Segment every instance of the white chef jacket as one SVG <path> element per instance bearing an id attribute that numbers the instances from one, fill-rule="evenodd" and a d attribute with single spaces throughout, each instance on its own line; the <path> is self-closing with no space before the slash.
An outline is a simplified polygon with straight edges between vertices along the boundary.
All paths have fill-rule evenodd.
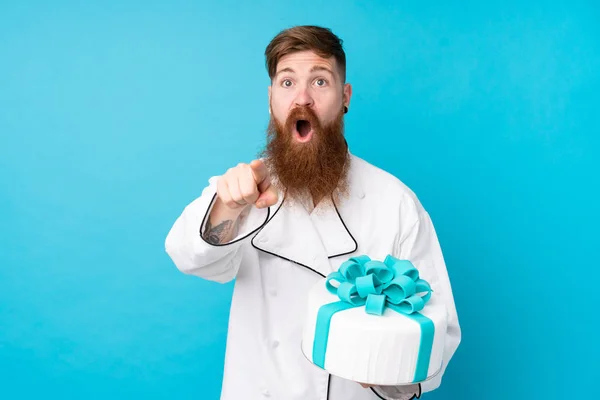
<path id="1" fill-rule="evenodd" d="M 212 177 L 200 196 L 185 207 L 166 237 L 165 250 L 181 272 L 224 284 L 235 279 L 229 322 L 221 400 L 261 399 L 290 400 L 348 400 L 409 399 L 438 388 L 448 363 L 460 344 L 461 333 L 451 287 L 444 260 L 431 219 L 413 192 L 395 177 L 350 153 L 349 195 L 333 208 L 318 207 L 310 212 L 302 206 L 294 205 L 280 194 L 278 203 L 266 209 L 249 208 L 241 217 L 236 237 L 229 243 L 218 245 L 209 244 L 201 237 L 216 195 L 217 177 Z M 389 254 L 401 259 L 409 259 L 447 306 L 448 320 L 442 370 L 432 379 L 412 386 L 362 388 L 358 383 L 333 376 L 308 361 L 300 350 L 308 290 L 350 257 L 364 254 L 381 261 Z"/>

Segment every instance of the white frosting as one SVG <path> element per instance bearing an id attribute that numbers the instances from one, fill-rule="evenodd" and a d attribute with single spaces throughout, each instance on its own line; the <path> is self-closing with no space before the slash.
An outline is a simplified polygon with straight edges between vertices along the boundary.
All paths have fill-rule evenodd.
<path id="1" fill-rule="evenodd" d="M 382 316 L 367 314 L 363 306 L 337 312 L 331 319 L 324 366 L 329 373 L 349 380 L 376 385 L 401 385 L 413 383 L 420 344 L 421 329 L 418 323 L 411 318 L 387 308 Z M 441 368 L 447 322 L 447 309 L 434 291 L 431 297 L 420 313 L 433 321 L 435 328 L 434 339 L 426 381 L 438 373 Z M 302 345 L 302 350 L 307 359 L 312 362 L 313 345 L 317 316 L 320 306 L 341 300 L 328 292 L 323 279 L 309 292 L 308 305 L 305 321 Z"/>

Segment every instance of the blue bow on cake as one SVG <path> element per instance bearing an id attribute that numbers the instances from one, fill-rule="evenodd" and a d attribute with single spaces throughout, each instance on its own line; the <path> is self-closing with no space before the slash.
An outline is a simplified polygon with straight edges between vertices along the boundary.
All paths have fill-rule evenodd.
<path id="1" fill-rule="evenodd" d="M 419 272 L 409 260 L 400 260 L 388 254 L 383 262 L 374 260 L 365 255 L 349 258 L 342 264 L 338 270 L 329 274 L 326 279 L 326 287 L 329 292 L 339 297 L 340 301 L 322 305 L 318 311 L 313 346 L 313 363 L 324 369 L 331 317 L 337 312 L 365 305 L 365 312 L 379 316 L 384 314 L 385 308 L 389 308 L 417 322 L 421 329 L 421 339 L 413 382 L 421 382 L 427 378 L 430 358 L 434 337 L 435 326 L 430 319 L 419 313 L 430 299 L 432 291 L 429 283 L 419 277 Z M 334 286 L 331 282 L 338 282 L 338 287 Z"/>
<path id="2" fill-rule="evenodd" d="M 411 314 L 422 310 L 431 296 L 431 289 L 429 283 L 419 277 L 419 272 L 410 261 L 397 259 L 389 254 L 383 262 L 372 260 L 366 255 L 356 257 L 350 258 L 341 265 L 338 271 L 328 274 L 326 282 L 326 286 L 329 292 L 337 296 L 343 301 L 356 306 L 365 305 L 365 312 L 376 315 L 382 315 L 385 307 L 389 307 L 398 312 L 405 314 Z M 332 285 L 331 281 L 336 281 L 340 284 L 337 288 Z"/>

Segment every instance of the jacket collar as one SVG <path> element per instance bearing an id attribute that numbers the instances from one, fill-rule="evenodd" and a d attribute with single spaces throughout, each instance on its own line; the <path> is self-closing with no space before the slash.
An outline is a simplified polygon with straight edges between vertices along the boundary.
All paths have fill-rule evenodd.
<path id="1" fill-rule="evenodd" d="M 348 173 L 349 191 L 348 196 L 341 200 L 342 204 L 329 205 L 324 209 L 318 206 L 311 214 L 302 206 L 293 204 L 280 193 L 279 202 L 270 208 L 272 216 L 251 240 L 253 246 L 259 250 L 292 262 L 309 269 L 324 277 L 333 270 L 329 259 L 353 253 L 359 246 L 343 218 L 351 211 L 351 205 L 365 197 L 362 186 L 357 174 L 355 158 L 350 156 L 350 168 Z"/>

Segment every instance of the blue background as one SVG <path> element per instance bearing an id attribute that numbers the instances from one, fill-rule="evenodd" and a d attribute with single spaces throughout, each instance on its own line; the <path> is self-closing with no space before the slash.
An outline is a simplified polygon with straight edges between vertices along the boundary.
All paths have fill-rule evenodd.
<path id="1" fill-rule="evenodd" d="M 397 175 L 415 191 L 433 217 L 446 256 L 464 337 L 440 388 L 426 399 L 533 399 L 600 398 L 596 381 L 598 369 L 596 294 L 598 282 L 598 154 L 600 127 L 600 7 L 597 2 L 469 2 L 329 1 L 278 2 L 106 1 L 83 5 L 78 2 L 0 2 L 0 398 L 123 399 L 137 398 L 218 399 L 232 284 L 220 285 L 180 274 L 164 251 L 164 237 L 184 206 L 198 196 L 209 178 L 242 161 L 250 161 L 262 149 L 268 117 L 267 80 L 263 55 L 266 44 L 279 30 L 297 24 L 320 24 L 332 28 L 344 41 L 348 59 L 348 79 L 355 89 L 346 124 L 352 152 Z"/>

